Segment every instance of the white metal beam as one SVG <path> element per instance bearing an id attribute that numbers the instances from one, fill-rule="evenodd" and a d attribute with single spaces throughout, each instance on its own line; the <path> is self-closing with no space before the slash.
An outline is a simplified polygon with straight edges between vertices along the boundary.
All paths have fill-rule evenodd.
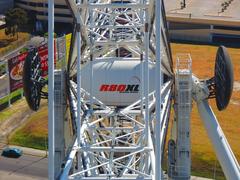
<path id="1" fill-rule="evenodd" d="M 54 0 L 48 0 L 48 150 L 49 154 L 48 159 L 48 176 L 49 180 L 54 180 L 55 178 L 55 171 L 54 164 L 55 156 L 54 158 L 55 152 L 55 136 L 54 138 L 55 132 L 55 127 L 54 120 L 55 122 L 54 115 Z"/>
<path id="2" fill-rule="evenodd" d="M 208 100 L 201 100 L 203 101 L 198 101 L 197 104 L 198 110 L 203 121 L 205 127 L 207 131 L 208 135 L 215 150 L 218 159 L 220 163 L 224 173 L 227 179 L 230 180 L 234 179 L 239 180 L 240 178 L 240 167 L 234 155 L 226 138 L 219 123 L 218 123 L 217 119 L 207 101 Z"/>
<path id="3" fill-rule="evenodd" d="M 155 74 L 156 84 L 155 90 L 156 88 L 156 117 L 155 136 L 155 163 L 156 161 L 155 170 L 155 180 L 161 180 L 161 175 L 162 171 L 161 162 L 162 151 L 161 144 L 162 146 L 161 131 L 161 105 L 162 101 L 161 96 L 161 81 L 162 77 L 161 68 L 161 48 L 160 44 L 161 34 L 161 28 L 162 14 L 161 10 L 162 4 L 161 5 L 162 0 L 156 0 L 155 3 L 155 14 L 156 22 L 155 20 L 156 32 L 156 70 Z"/>

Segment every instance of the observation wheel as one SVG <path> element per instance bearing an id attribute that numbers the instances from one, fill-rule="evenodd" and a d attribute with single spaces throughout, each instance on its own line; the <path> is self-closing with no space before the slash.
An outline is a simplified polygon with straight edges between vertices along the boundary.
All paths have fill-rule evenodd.
<path id="1" fill-rule="evenodd" d="M 76 140 L 77 168 L 69 177 L 107 179 L 105 178 L 116 179 L 151 179 L 155 177 L 160 178 L 161 172 L 156 172 L 156 158 L 162 158 L 166 135 L 170 112 L 173 80 L 172 60 L 168 37 L 164 8 L 163 3 L 160 9 L 156 12 L 155 7 L 155 1 L 130 0 L 94 1 L 83 1 L 76 4 L 69 0 L 68 3 L 76 20 L 74 27 L 68 64 L 68 76 L 69 102 L 76 102 L 71 104 L 71 112 L 75 112 L 75 119 L 77 136 Z M 162 33 L 157 34 L 155 13 L 159 13 Z M 161 49 L 161 66 L 156 54 Z M 161 133 L 157 139 L 156 133 Z M 162 109 L 160 117 L 160 107 Z"/>
<path id="2" fill-rule="evenodd" d="M 169 44 L 168 33 L 164 4 L 162 0 L 83 0 L 79 1 L 71 0 L 66 0 L 74 19 L 70 50 L 66 69 L 54 71 L 54 47 L 53 43 L 54 3 L 49 3 L 49 39 L 48 44 L 49 70 L 48 78 L 42 76 L 40 59 L 37 50 L 33 49 L 29 54 L 24 65 L 23 81 L 27 103 L 31 109 L 38 111 L 41 98 L 49 98 L 49 179 L 58 178 L 62 180 L 70 179 L 93 180 L 158 180 L 166 178 L 175 179 L 191 179 L 190 119 L 192 100 L 196 101 L 199 112 L 227 179 L 236 179 L 240 177 L 240 168 L 215 116 L 208 103 L 208 99 L 215 98 L 218 110 L 225 110 L 230 100 L 233 88 L 233 70 L 230 57 L 225 47 L 221 46 L 217 52 L 214 77 L 206 80 L 200 80 L 192 74 L 192 61 L 189 55 L 182 59 L 178 58 L 176 72 L 173 72 L 173 65 L 171 49 Z M 175 113 L 173 129 L 176 135 L 168 144 L 168 165 L 167 174 L 163 173 L 162 160 L 166 144 L 166 139 L 172 106 Z M 67 138 L 64 129 L 64 122 L 70 115 L 71 127 L 71 139 L 67 149 L 64 144 Z M 42 90 L 48 83 L 48 93 Z"/>

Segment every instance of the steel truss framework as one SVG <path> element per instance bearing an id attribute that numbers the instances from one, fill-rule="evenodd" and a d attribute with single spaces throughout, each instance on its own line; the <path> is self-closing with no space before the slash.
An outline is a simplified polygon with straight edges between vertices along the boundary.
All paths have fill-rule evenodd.
<path id="1" fill-rule="evenodd" d="M 156 0 L 84 0 L 80 1 L 72 0 L 66 0 L 76 21 L 71 44 L 70 58 L 68 63 L 67 84 L 68 100 L 72 118 L 76 126 L 76 137 L 60 177 L 61 180 L 70 179 L 97 180 L 109 179 L 116 180 L 158 180 L 163 178 L 161 162 L 171 107 L 172 85 L 173 74 L 171 53 L 168 42 L 166 21 L 163 2 Z M 140 66 L 140 91 L 138 99 L 125 106 L 109 106 L 95 96 L 93 89 L 94 72 L 93 67 L 95 62 L 108 61 L 117 61 L 139 61 Z M 182 92 L 186 99 L 191 100 L 190 92 L 192 92 L 193 98 L 197 103 L 198 108 L 209 136 L 215 148 L 216 153 L 227 179 L 240 179 L 240 167 L 230 147 L 218 122 L 207 101 L 209 94 L 206 82 L 200 82 L 198 78 L 192 75 L 192 87 L 190 87 L 190 72 L 187 81 L 188 87 L 186 92 Z M 49 157 L 48 161 L 49 179 L 57 179 L 54 166 L 55 151 L 54 122 L 55 117 L 54 106 L 54 43 L 53 37 L 54 33 L 54 0 L 49 0 L 48 8 L 49 22 L 49 40 L 48 44 L 49 54 L 48 94 L 49 102 Z M 90 76 L 90 89 L 86 90 L 81 86 L 82 70 L 87 65 L 91 66 L 88 76 Z M 155 67 L 155 85 L 154 89 L 149 89 L 150 79 L 149 74 L 150 64 Z M 183 108 L 187 116 L 190 105 Z M 190 169 L 185 168 L 187 175 Z M 184 132 L 189 133 L 187 128 Z M 181 158 L 182 162 L 186 160 Z M 188 142 L 184 143 L 188 146 Z"/>
<path id="2" fill-rule="evenodd" d="M 162 1 L 129 0 L 113 1 L 102 0 L 77 2 L 72 0 L 66 0 L 76 20 L 76 24 L 72 38 L 70 57 L 68 64 L 67 81 L 68 100 L 72 117 L 76 126 L 76 138 L 62 172 L 60 179 L 109 179 L 118 180 L 151 179 L 158 180 L 163 178 L 162 174 L 161 161 L 170 112 L 173 74 L 171 54 L 168 42 L 164 7 Z M 93 66 L 95 62 L 108 61 L 117 61 L 129 61 L 138 60 L 141 67 L 139 78 L 141 90 L 137 100 L 125 106 L 109 106 L 97 98 L 93 92 L 93 80 L 94 75 Z M 198 108 L 223 170 L 228 179 L 239 179 L 240 175 L 239 165 L 215 116 L 207 102 L 209 94 L 206 82 L 200 82 L 196 77 L 192 76 L 192 89 L 188 89 L 189 94 L 192 90 L 193 98 L 197 103 Z M 53 37 L 54 27 L 54 1 L 49 0 L 48 8 L 49 12 L 49 75 L 48 79 L 49 99 L 49 157 L 48 161 L 49 179 L 56 179 L 54 164 L 55 157 L 54 116 L 54 45 Z M 84 89 L 81 85 L 81 72 L 85 65 L 90 65 L 90 90 Z M 149 89 L 149 64 L 155 66 L 155 88 Z M 189 169 L 185 168 L 186 171 L 189 175 Z M 184 132 L 189 133 L 187 128 Z"/>
<path id="3" fill-rule="evenodd" d="M 130 179 L 154 179 L 158 180 L 162 177 L 161 162 L 161 158 L 165 141 L 170 112 L 172 91 L 172 59 L 167 37 L 165 16 L 162 1 L 146 0 L 116 0 L 112 1 L 106 0 L 84 0 L 80 1 L 66 0 L 71 9 L 76 21 L 71 47 L 70 58 L 68 65 L 68 75 L 69 101 L 72 117 L 76 124 L 76 130 L 77 134 L 76 139 L 62 173 L 61 179 Z M 95 97 L 93 91 L 93 81 L 94 73 L 93 68 L 94 62 L 106 61 L 107 60 L 112 61 L 116 60 L 121 61 L 127 61 L 138 60 L 141 67 L 140 74 L 141 87 L 139 99 L 124 107 L 114 106 L 108 106 Z M 89 72 L 90 80 L 90 90 L 88 91 L 81 86 L 81 70 L 87 63 L 91 67 Z M 151 92 L 149 88 L 149 63 L 155 66 L 155 87 Z"/>

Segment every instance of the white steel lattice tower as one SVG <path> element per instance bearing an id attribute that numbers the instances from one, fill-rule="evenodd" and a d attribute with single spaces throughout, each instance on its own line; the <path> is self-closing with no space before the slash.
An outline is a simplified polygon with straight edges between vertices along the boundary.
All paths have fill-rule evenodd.
<path id="1" fill-rule="evenodd" d="M 66 0 L 74 18 L 74 30 L 72 36 L 69 60 L 66 75 L 65 83 L 58 83 L 60 76 L 56 74 L 56 81 L 54 81 L 54 0 L 49 0 L 48 8 L 49 22 L 49 33 L 48 48 L 49 52 L 48 89 L 49 111 L 48 124 L 49 156 L 48 161 L 49 179 L 62 179 L 103 180 L 107 179 L 116 180 L 156 180 L 163 179 L 161 160 L 163 153 L 170 113 L 174 75 L 172 65 L 171 51 L 168 38 L 167 27 L 163 1 L 149 0 Z M 240 175 L 239 165 L 207 101 L 209 97 L 209 82 L 224 75 L 230 77 L 232 72 L 225 72 L 225 67 L 229 66 L 228 58 L 223 59 L 220 52 L 220 57 L 216 62 L 217 66 L 223 60 L 227 64 L 221 64 L 224 68 L 216 70 L 214 78 L 206 81 L 201 81 L 191 73 L 191 59 L 188 55 L 184 61 L 178 61 L 175 82 L 175 109 L 177 122 L 176 127 L 176 136 L 174 140 L 170 140 L 169 147 L 169 177 L 173 179 L 190 179 L 190 117 L 192 98 L 196 101 L 199 111 L 226 176 L 230 179 L 239 179 Z M 62 139 L 55 140 L 55 119 L 61 120 L 61 101 L 56 100 L 61 93 L 56 89 L 54 94 L 54 86 L 58 88 L 60 84 L 64 85 L 67 106 L 70 112 L 73 129 L 73 143 L 67 156 L 67 160 L 61 160 L 64 146 L 58 146 Z M 66 166 L 61 170 L 61 166 L 54 166 L 56 156 Z M 61 153 L 56 154 L 56 148 L 61 148 Z M 228 101 L 230 97 L 225 97 Z"/>
<path id="2" fill-rule="evenodd" d="M 141 177 L 152 179 L 154 163 L 154 156 L 150 159 L 153 152 L 153 144 L 150 133 L 149 122 L 149 100 L 147 97 L 143 103 L 147 104 L 145 110 L 135 107 L 139 107 L 139 103 L 134 106 L 121 109 L 106 106 L 95 98 L 93 84 L 95 79 L 93 67 L 95 62 L 114 61 L 121 61 L 128 60 L 132 61 L 141 60 L 141 66 L 148 66 L 149 22 L 148 7 L 146 1 L 138 1 L 134 3 L 127 1 L 118 2 L 98 1 L 99 2 L 90 1 L 77 4 L 82 17 L 86 16 L 84 24 L 79 24 L 82 34 L 87 33 L 81 37 L 86 39 L 81 43 L 86 43 L 86 48 L 83 49 L 81 56 L 81 62 L 87 62 L 90 67 L 88 71 L 90 78 L 88 89 L 89 93 L 82 91 L 82 96 L 89 96 L 89 106 L 83 104 L 85 113 L 81 120 L 82 124 L 79 139 L 80 142 L 77 147 L 78 155 L 78 168 L 71 177 L 96 177 L 104 179 L 118 177 L 127 177 L 133 179 Z M 142 73 L 141 77 L 148 77 L 148 67 Z M 147 84 L 143 93 L 148 96 L 149 92 Z"/>
<path id="3" fill-rule="evenodd" d="M 173 175 L 174 179 L 190 179 L 191 173 L 191 162 L 190 129 L 190 120 L 192 104 L 192 63 L 191 58 L 189 54 L 179 54 L 177 59 L 176 84 L 176 96 L 175 111 L 177 123 L 176 156 L 176 162 L 175 166 L 176 174 Z"/>
<path id="4" fill-rule="evenodd" d="M 72 118 L 76 126 L 76 139 L 62 173 L 61 179 L 130 179 L 160 179 L 161 174 L 161 158 L 164 146 L 171 105 L 172 69 L 172 63 L 170 50 L 166 33 L 160 34 L 166 31 L 166 21 L 163 17 L 164 9 L 161 5 L 162 1 L 157 2 L 142 0 L 115 0 L 111 1 L 103 0 L 78 1 L 68 0 L 67 2 L 76 20 L 72 37 L 71 47 L 67 73 L 67 82 L 68 100 Z M 156 19 L 155 14 L 159 15 Z"/>

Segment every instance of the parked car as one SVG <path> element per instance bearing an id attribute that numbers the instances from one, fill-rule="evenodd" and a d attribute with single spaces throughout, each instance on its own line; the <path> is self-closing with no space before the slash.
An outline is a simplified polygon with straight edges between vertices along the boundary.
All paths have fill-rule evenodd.
<path id="1" fill-rule="evenodd" d="M 19 158 L 22 154 L 22 150 L 17 148 L 6 148 L 3 150 L 1 155 L 5 157 L 14 158 Z"/>

